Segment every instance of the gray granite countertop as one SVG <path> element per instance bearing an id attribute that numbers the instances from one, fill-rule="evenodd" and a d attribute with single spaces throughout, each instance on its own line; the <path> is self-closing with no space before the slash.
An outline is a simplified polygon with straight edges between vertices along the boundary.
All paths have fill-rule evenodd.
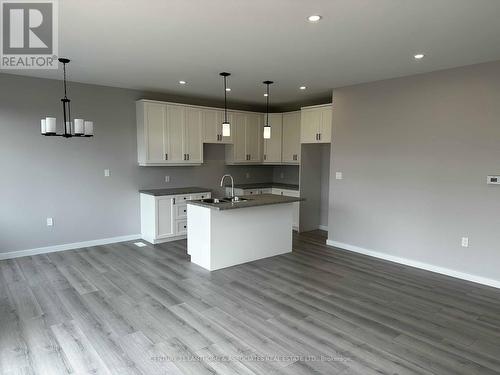
<path id="1" fill-rule="evenodd" d="M 178 188 L 174 188 L 152 189 L 143 189 L 138 191 L 141 193 L 156 196 L 178 195 L 183 194 L 201 193 L 206 192 L 211 192 L 211 189 L 199 187 L 182 187 Z"/>
<path id="2" fill-rule="evenodd" d="M 291 190 L 299 190 L 299 185 L 293 184 L 278 183 L 272 182 L 268 182 L 270 183 L 255 183 L 239 184 L 235 184 L 234 186 L 235 188 L 244 189 L 249 189 L 270 188 L 275 188 Z M 226 185 L 226 187 L 230 187 L 230 185 Z"/>
<path id="3" fill-rule="evenodd" d="M 241 197 L 248 199 L 245 201 L 234 202 L 212 203 L 205 203 L 200 200 L 196 200 L 188 201 L 187 204 L 188 204 L 219 210 L 226 210 L 244 208 L 255 207 L 259 206 L 279 204 L 290 203 L 296 202 L 305 200 L 301 198 L 269 194 L 262 194 L 260 195 L 256 195 Z"/>

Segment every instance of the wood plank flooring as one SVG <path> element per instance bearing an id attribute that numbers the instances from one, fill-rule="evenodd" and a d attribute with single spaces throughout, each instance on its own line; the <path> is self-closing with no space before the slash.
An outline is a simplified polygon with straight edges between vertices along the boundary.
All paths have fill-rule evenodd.
<path id="1" fill-rule="evenodd" d="M 500 290 L 324 246 L 324 232 L 315 231 L 294 236 L 294 252 L 210 273 L 189 262 L 185 240 L 140 248 L 130 242 L 0 261 L 0 374 L 263 374 L 465 374 L 500 374 Z"/>

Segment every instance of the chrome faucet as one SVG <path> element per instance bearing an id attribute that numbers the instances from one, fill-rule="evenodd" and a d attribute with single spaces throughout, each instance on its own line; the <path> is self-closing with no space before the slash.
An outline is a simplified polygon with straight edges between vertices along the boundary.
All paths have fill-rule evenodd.
<path id="1" fill-rule="evenodd" d="M 231 180 L 231 198 L 235 197 L 234 196 L 234 180 L 232 176 L 228 174 L 224 174 L 221 179 L 220 186 L 223 187 L 224 181 L 226 177 L 229 177 Z"/>

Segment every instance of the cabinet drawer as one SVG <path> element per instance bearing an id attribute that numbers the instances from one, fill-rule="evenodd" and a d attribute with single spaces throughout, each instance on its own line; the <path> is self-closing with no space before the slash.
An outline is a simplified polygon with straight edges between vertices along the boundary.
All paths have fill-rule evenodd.
<path id="1" fill-rule="evenodd" d="M 187 232 L 187 220 L 178 220 L 180 221 L 176 221 L 176 234 L 179 235 L 186 234 Z"/>
<path id="2" fill-rule="evenodd" d="M 282 191 L 282 195 L 292 197 L 300 197 L 300 192 L 296 190 L 289 190 L 283 189 Z"/>
<path id="3" fill-rule="evenodd" d="M 211 197 L 211 193 L 209 192 L 205 193 L 203 193 L 195 194 L 191 195 L 191 200 L 197 200 L 209 198 Z"/>
<path id="4" fill-rule="evenodd" d="M 271 193 L 275 195 L 283 195 L 282 192 L 282 190 L 277 188 L 272 188 L 272 192 Z"/>
<path id="5" fill-rule="evenodd" d="M 245 189 L 244 191 L 244 195 L 256 195 L 260 194 L 260 189 Z"/>
<path id="6" fill-rule="evenodd" d="M 174 215 L 175 219 L 179 219 L 186 218 L 187 216 L 187 204 L 180 204 L 174 206 Z"/>
<path id="7" fill-rule="evenodd" d="M 180 195 L 175 197 L 175 204 L 179 205 L 182 204 L 187 201 L 191 199 L 191 195 Z"/>

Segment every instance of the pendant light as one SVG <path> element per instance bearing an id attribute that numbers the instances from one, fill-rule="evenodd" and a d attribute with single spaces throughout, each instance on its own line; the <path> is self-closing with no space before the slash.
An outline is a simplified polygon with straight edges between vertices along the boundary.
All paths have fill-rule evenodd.
<path id="1" fill-rule="evenodd" d="M 227 117 L 227 91 L 228 93 L 227 86 L 227 77 L 231 75 L 229 74 L 231 73 L 223 72 L 219 75 L 223 77 L 224 83 L 224 120 L 222 123 L 222 136 L 225 137 L 230 137 L 231 135 L 231 127 Z"/>
<path id="2" fill-rule="evenodd" d="M 264 139 L 270 139 L 271 137 L 271 127 L 269 124 L 269 86 L 274 83 L 273 82 L 268 80 L 263 82 L 267 87 L 266 96 L 266 117 L 265 124 L 263 130 L 263 135 Z"/>
<path id="3" fill-rule="evenodd" d="M 58 136 L 66 138 L 75 137 L 93 137 L 93 121 L 86 121 L 82 119 L 75 119 L 73 124 L 71 120 L 70 100 L 67 96 L 66 63 L 67 64 L 71 61 L 66 58 L 58 58 L 59 62 L 63 64 L 63 74 L 64 96 L 61 100 L 63 108 L 63 126 L 64 132 L 58 135 L 56 131 L 57 125 L 57 119 L 54 117 L 47 117 L 41 120 L 41 134 L 45 136 Z"/>

